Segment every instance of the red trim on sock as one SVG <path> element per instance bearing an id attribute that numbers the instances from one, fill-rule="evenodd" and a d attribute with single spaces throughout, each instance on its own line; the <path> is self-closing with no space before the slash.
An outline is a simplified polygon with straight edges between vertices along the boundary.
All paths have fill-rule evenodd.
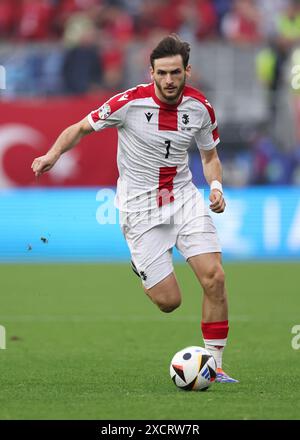
<path id="1" fill-rule="evenodd" d="M 206 323 L 202 321 L 201 323 L 201 327 L 203 336 L 203 339 L 226 339 L 229 331 L 228 320 L 224 321 L 216 322 L 210 322 Z"/>

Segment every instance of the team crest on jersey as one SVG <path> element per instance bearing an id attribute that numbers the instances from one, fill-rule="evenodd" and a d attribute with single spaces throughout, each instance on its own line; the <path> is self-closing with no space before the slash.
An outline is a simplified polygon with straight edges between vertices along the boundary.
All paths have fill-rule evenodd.
<path id="1" fill-rule="evenodd" d="M 107 119 L 111 113 L 111 109 L 109 104 L 106 103 L 100 107 L 98 114 L 100 119 L 103 120 Z"/>
<path id="2" fill-rule="evenodd" d="M 187 114 L 183 114 L 182 119 L 183 124 L 187 125 L 189 122 L 189 115 Z"/>

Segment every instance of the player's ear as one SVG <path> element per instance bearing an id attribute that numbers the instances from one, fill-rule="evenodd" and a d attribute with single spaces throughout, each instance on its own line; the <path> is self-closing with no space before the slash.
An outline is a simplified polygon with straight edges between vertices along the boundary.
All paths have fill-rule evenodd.
<path id="1" fill-rule="evenodd" d="M 189 79 L 191 76 L 191 66 L 189 63 L 186 68 L 186 75 Z"/>

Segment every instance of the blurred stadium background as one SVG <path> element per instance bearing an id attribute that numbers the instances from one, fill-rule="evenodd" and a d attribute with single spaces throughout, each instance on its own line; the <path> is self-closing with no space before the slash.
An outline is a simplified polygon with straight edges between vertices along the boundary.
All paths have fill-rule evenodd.
<path id="1" fill-rule="evenodd" d="M 268 307 L 277 305 L 272 302 L 273 287 L 281 284 L 276 279 L 290 263 L 293 277 L 299 276 L 295 265 L 300 257 L 300 1 L 295 0 L 0 0 L 0 262 L 5 263 L 60 263 L 65 262 L 110 263 L 108 274 L 115 274 L 116 263 L 129 260 L 128 249 L 117 224 L 101 224 L 106 217 L 109 223 L 117 218 L 112 203 L 117 176 L 116 159 L 116 131 L 111 129 L 89 136 L 76 148 L 64 155 L 52 171 L 36 181 L 30 168 L 33 159 L 45 153 L 63 129 L 82 118 L 114 94 L 137 84 L 150 81 L 148 70 L 150 51 L 160 38 L 172 32 L 191 43 L 192 85 L 203 90 L 215 108 L 220 129 L 221 144 L 218 149 L 223 165 L 227 207 L 226 214 L 214 216 L 223 246 L 225 262 L 286 260 L 287 264 L 275 265 L 265 272 L 260 268 L 259 282 L 269 287 Z M 32 317 L 33 327 L 37 325 L 35 313 L 46 313 L 33 292 L 27 304 L 20 290 L 24 279 L 24 293 L 36 289 L 26 277 L 26 270 L 3 264 L 1 270 L 5 293 L 2 302 L 0 323 L 7 326 L 8 332 L 29 331 L 24 324 Z M 205 187 L 198 150 L 192 144 L 190 152 L 190 163 L 195 183 L 201 188 Z M 254 271 L 245 269 L 243 279 L 237 266 L 229 266 L 229 273 L 243 284 L 259 283 Z M 291 320 L 284 327 L 288 339 L 291 325 L 296 324 L 300 302 L 291 304 L 287 299 L 286 307 L 290 306 Z M 256 300 L 249 289 L 249 304 L 243 299 L 246 308 L 259 310 L 262 292 L 258 288 Z M 58 291 L 61 285 L 61 296 L 71 286 L 67 278 L 59 285 L 53 285 L 54 300 L 60 302 Z M 12 410 L 2 413 L 2 417 L 10 418 L 17 414 L 28 418 L 32 413 Z M 28 275 L 43 282 L 39 268 L 31 264 Z M 286 284 L 282 288 L 296 289 L 297 279 L 282 276 Z M 48 298 L 46 302 L 50 313 L 68 313 L 68 300 L 64 304 L 64 312 L 56 310 Z M 61 270 L 53 264 L 53 269 L 41 269 L 47 279 Z M 100 307 L 105 296 L 92 296 L 90 300 Z M 128 277 L 128 289 L 141 289 Z M 99 266 L 102 283 L 107 271 Z M 170 356 L 175 348 L 175 338 L 170 344 Z M 280 303 L 272 316 L 279 318 Z M 105 286 L 109 289 L 113 282 L 106 278 Z M 18 317 L 12 326 L 19 301 Z M 78 290 L 77 300 L 85 304 Z M 107 306 L 108 317 L 114 306 Z M 79 275 L 78 268 L 70 276 Z M 45 408 L 41 415 L 50 415 Z M 85 283 L 82 290 L 90 290 Z M 236 291 L 241 287 L 236 280 Z M 93 281 L 97 279 L 95 268 Z"/>
<path id="2" fill-rule="evenodd" d="M 174 31 L 192 44 L 193 85 L 202 89 L 216 108 L 222 143 L 219 150 L 224 169 L 224 182 L 231 207 L 218 223 L 224 242 L 225 255 L 235 258 L 300 257 L 300 209 L 298 192 L 300 178 L 300 2 L 285 0 L 192 0 L 117 0 L 113 1 L 95 0 L 0 0 L 0 63 L 3 67 L 0 115 L 0 168 L 1 206 L 6 214 L 0 218 L 2 226 L 0 259 L 14 261 L 36 259 L 94 259 L 124 259 L 128 257 L 125 246 L 119 249 L 116 241 L 114 251 L 109 250 L 111 236 L 119 235 L 117 227 L 108 235 L 105 227 L 99 227 L 93 215 L 102 202 L 95 199 L 95 187 L 114 187 L 117 178 L 116 157 L 116 132 L 111 130 L 92 136 L 63 158 L 53 171 L 36 182 L 29 167 L 33 158 L 46 152 L 61 130 L 101 105 L 109 96 L 142 82 L 149 82 L 148 59 L 151 48 L 164 35 Z M 50 246 L 46 252 L 32 246 L 34 218 L 45 218 L 39 234 L 50 233 L 59 222 L 58 217 L 67 197 L 70 203 L 68 215 L 77 220 L 76 233 L 71 235 L 72 246 L 66 244 L 70 231 L 66 223 L 60 247 Z M 198 152 L 192 144 L 190 158 L 195 184 L 205 186 Z M 42 188 L 93 187 L 92 193 L 79 193 L 71 203 L 73 193 L 36 191 L 36 187 Z M 21 206 L 23 229 L 8 228 L 7 224 L 12 225 Z M 61 199 L 62 205 L 54 209 L 49 203 Z M 90 220 L 87 233 L 87 216 Z"/>

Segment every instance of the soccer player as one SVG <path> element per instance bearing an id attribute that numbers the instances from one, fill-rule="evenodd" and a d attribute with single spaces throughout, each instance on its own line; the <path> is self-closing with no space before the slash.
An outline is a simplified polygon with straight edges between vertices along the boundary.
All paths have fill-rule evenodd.
<path id="1" fill-rule="evenodd" d="M 205 346 L 215 358 L 217 366 L 216 382 L 233 383 L 238 381 L 226 375 L 222 368 L 222 357 L 228 334 L 228 308 L 223 269 L 221 259 L 221 249 L 216 230 L 207 208 L 204 204 L 203 195 L 194 185 L 188 163 L 188 149 L 194 137 L 200 152 L 205 177 L 210 187 L 210 211 L 221 214 L 225 208 L 222 185 L 222 169 L 216 148 L 219 138 L 215 114 L 211 105 L 202 93 L 186 84 L 186 80 L 192 74 L 189 62 L 190 46 L 175 35 L 170 35 L 161 40 L 150 56 L 152 83 L 142 84 L 114 96 L 82 120 L 64 130 L 46 155 L 36 158 L 32 164 L 33 173 L 38 176 L 51 169 L 62 154 L 75 146 L 83 136 L 108 127 L 118 127 L 118 151 L 117 160 L 119 175 L 117 186 L 116 204 L 120 211 L 120 224 L 131 253 L 132 267 L 141 280 L 146 294 L 163 312 L 171 312 L 181 304 L 181 294 L 172 265 L 172 248 L 176 247 L 192 268 L 203 289 L 203 299 L 201 327 Z"/>

